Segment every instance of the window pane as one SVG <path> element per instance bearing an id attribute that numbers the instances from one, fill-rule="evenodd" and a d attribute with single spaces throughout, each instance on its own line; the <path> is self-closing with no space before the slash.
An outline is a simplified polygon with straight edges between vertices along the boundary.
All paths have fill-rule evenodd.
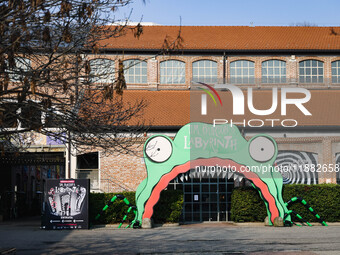
<path id="1" fill-rule="evenodd" d="M 306 60 L 299 63 L 299 70 L 300 82 L 311 83 L 319 83 L 323 82 L 323 62 L 315 60 Z"/>
<path id="2" fill-rule="evenodd" d="M 270 60 L 262 62 L 262 79 L 263 83 L 281 83 L 285 81 L 286 79 L 286 64 L 284 61 L 276 60 Z M 265 76 L 268 79 L 264 79 Z"/>
<path id="3" fill-rule="evenodd" d="M 164 84 L 184 84 L 185 82 L 185 63 L 180 61 L 174 60 L 167 60 L 169 61 L 165 61 L 161 62 L 160 67 L 161 72 L 160 73 L 161 79 L 161 83 Z"/>
<path id="4" fill-rule="evenodd" d="M 339 83 L 340 81 L 340 69 L 339 71 L 340 65 L 340 61 L 335 61 L 333 62 L 332 63 L 332 83 Z"/>
<path id="5" fill-rule="evenodd" d="M 137 59 L 135 60 L 127 60 L 123 62 L 125 70 L 124 71 L 125 79 L 127 84 L 136 84 L 147 83 L 147 62 L 143 61 Z"/>
<path id="6" fill-rule="evenodd" d="M 29 59 L 25 58 L 24 58 L 19 57 L 15 58 L 15 68 L 6 70 L 6 74 L 7 72 L 11 81 L 19 81 L 23 80 L 27 73 L 31 68 L 31 62 Z"/>
<path id="7" fill-rule="evenodd" d="M 200 81 L 210 83 L 217 80 L 217 63 L 213 61 L 209 60 L 201 60 L 194 62 L 192 68 L 193 66 L 193 75 L 195 75 L 195 79 L 196 81 Z"/>
<path id="8" fill-rule="evenodd" d="M 90 66 L 91 70 L 90 75 L 90 81 L 96 83 L 110 83 L 114 82 L 115 78 L 115 65 L 114 61 L 107 59 L 95 59 L 90 61 Z"/>

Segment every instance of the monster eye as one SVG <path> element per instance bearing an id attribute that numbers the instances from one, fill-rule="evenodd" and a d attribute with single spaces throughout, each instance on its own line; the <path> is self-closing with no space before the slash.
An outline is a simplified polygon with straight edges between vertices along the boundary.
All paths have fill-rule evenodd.
<path id="1" fill-rule="evenodd" d="M 158 137 L 151 138 L 147 143 L 145 147 L 145 152 L 149 159 L 153 160 L 152 161 L 160 163 L 165 161 L 170 158 L 170 157 L 172 153 L 172 145 L 170 141 L 166 138 L 162 136 L 156 136 Z"/>
<path id="2" fill-rule="evenodd" d="M 249 152 L 251 157 L 255 160 L 259 162 L 264 162 L 268 161 L 273 158 L 273 157 L 275 153 L 275 146 L 272 140 L 268 138 L 263 136 L 258 136 L 260 137 L 256 137 L 250 141 L 249 148 Z"/>

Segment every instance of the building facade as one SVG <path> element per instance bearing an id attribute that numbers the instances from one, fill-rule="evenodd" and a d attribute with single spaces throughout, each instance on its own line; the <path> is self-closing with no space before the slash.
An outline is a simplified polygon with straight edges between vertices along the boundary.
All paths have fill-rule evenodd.
<path id="1" fill-rule="evenodd" d="M 65 178 L 90 178 L 92 190 L 96 192 L 118 192 L 135 189 L 146 177 L 143 154 L 143 145 L 147 138 L 155 134 L 165 134 L 173 138 L 179 128 L 193 120 L 191 100 L 197 82 L 209 84 L 217 89 L 219 84 L 230 84 L 241 89 L 245 96 L 251 93 L 248 88 L 252 89 L 254 109 L 270 109 L 275 92 L 282 99 L 282 88 L 301 88 L 309 91 L 311 98 L 304 105 L 312 115 L 307 116 L 294 106 L 287 106 L 287 113 L 282 115 L 281 105 L 273 112 L 267 116 L 256 116 L 247 108 L 243 116 L 235 116 L 231 111 L 232 100 L 230 91 L 223 92 L 227 101 L 225 110 L 225 120 L 233 120 L 247 140 L 259 133 L 270 134 L 277 141 L 279 152 L 276 164 L 284 166 L 303 166 L 298 169 L 293 168 L 283 174 L 284 183 L 316 184 L 321 183 L 340 183 L 339 171 L 340 159 L 340 96 L 340 28 L 336 27 L 213 27 L 143 26 L 143 33 L 140 38 L 136 38 L 130 33 L 100 42 L 100 52 L 90 56 L 91 73 L 111 73 L 92 82 L 105 83 L 116 79 L 119 60 L 124 62 L 127 87 L 123 94 L 124 102 L 133 102 L 140 99 L 146 100 L 149 104 L 144 113 L 144 119 L 149 129 L 136 145 L 136 154 L 101 156 L 100 150 L 81 155 L 66 157 Z M 184 193 L 184 202 L 183 221 L 228 221 L 230 208 L 230 195 L 234 186 L 246 184 L 245 180 L 231 176 L 224 178 L 207 176 L 182 176 L 170 183 L 168 189 L 182 189 Z M 293 93 L 291 99 L 299 100 L 302 96 Z M 312 165 L 321 171 L 305 170 Z M 208 108 L 213 106 L 211 99 Z M 207 123 L 212 120 L 203 118 Z"/>

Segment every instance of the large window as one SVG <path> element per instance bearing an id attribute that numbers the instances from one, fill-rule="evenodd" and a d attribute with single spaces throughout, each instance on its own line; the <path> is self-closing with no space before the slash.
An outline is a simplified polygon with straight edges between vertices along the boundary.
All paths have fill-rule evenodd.
<path id="1" fill-rule="evenodd" d="M 124 64 L 124 73 L 125 79 L 127 84 L 146 84 L 147 82 L 147 64 L 145 61 L 135 60 L 127 60 L 123 62 Z"/>
<path id="2" fill-rule="evenodd" d="M 9 68 L 7 71 L 9 75 L 10 80 L 15 82 L 23 80 L 25 76 L 27 76 L 29 71 L 31 70 L 31 62 L 29 59 L 20 57 L 16 57 L 18 58 L 15 58 L 15 67 L 13 68 Z"/>
<path id="3" fill-rule="evenodd" d="M 200 61 L 193 62 L 192 67 L 193 77 L 193 81 L 199 82 L 212 83 L 216 83 L 217 81 L 217 64 L 215 61 L 207 60 L 198 60 Z"/>
<path id="4" fill-rule="evenodd" d="M 300 83 L 323 83 L 323 62 L 315 60 L 304 60 L 306 61 L 301 61 L 299 64 L 299 79 Z"/>
<path id="5" fill-rule="evenodd" d="M 286 81 L 286 64 L 284 61 L 276 60 L 270 60 L 262 62 L 262 83 L 285 83 Z"/>
<path id="6" fill-rule="evenodd" d="M 180 61 L 174 60 L 167 60 L 169 61 L 164 61 L 160 63 L 160 83 L 163 84 L 185 84 L 185 63 Z"/>
<path id="7" fill-rule="evenodd" d="M 230 81 L 231 83 L 242 84 L 249 84 L 254 83 L 255 71 L 254 62 L 250 61 L 242 60 L 238 60 L 240 61 L 235 61 L 230 63 Z"/>
<path id="8" fill-rule="evenodd" d="M 113 60 L 105 59 L 94 59 L 90 61 L 90 70 L 91 68 L 90 77 L 90 82 L 97 83 L 113 83 L 115 80 L 115 64 Z"/>
<path id="9" fill-rule="evenodd" d="M 17 103 L 9 102 L 1 102 L 0 107 L 0 128 L 13 128 L 17 127 L 18 124 L 17 119 L 18 115 L 17 112 L 18 108 L 18 104 Z"/>
<path id="10" fill-rule="evenodd" d="M 340 61 L 335 61 L 334 62 L 333 61 L 331 65 L 332 71 L 332 83 L 340 83 Z"/>
<path id="11" fill-rule="evenodd" d="M 77 155 L 77 162 L 76 177 L 79 178 L 86 179 L 90 179 L 91 190 L 95 189 L 99 189 L 99 170 L 98 172 L 99 166 L 99 156 L 98 152 L 93 152 L 91 153 L 87 153 L 79 155 Z"/>

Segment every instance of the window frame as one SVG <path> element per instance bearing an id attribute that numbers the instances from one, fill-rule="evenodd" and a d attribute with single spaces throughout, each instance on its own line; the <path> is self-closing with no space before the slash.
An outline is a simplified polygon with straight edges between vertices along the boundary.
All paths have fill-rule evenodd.
<path id="1" fill-rule="evenodd" d="M 299 78 L 299 83 L 306 84 L 320 84 L 324 83 L 324 62 L 319 60 L 313 59 L 307 59 L 299 62 L 299 70 L 298 74 Z M 313 64 L 314 60 L 317 64 L 317 67 L 313 66 Z M 322 75 L 319 74 L 319 69 L 323 70 L 322 71 Z M 314 73 L 313 68 L 316 68 L 316 74 L 312 74 Z M 316 81 L 314 83 L 313 78 L 314 77 L 316 77 Z M 304 72 L 302 75 L 301 70 L 304 70 Z M 301 64 L 304 64 L 304 66 L 301 66 Z M 321 64 L 321 67 L 319 67 L 319 64 Z M 309 78 L 310 81 L 306 80 Z"/>
<path id="2" fill-rule="evenodd" d="M 90 83 L 105 84 L 110 84 L 115 82 L 116 78 L 116 70 L 115 66 L 116 62 L 114 60 L 107 58 L 95 58 L 90 60 L 89 59 L 90 70 L 89 77 L 89 81 Z M 112 70 L 108 70 L 106 73 L 102 71 L 93 73 L 93 72 L 95 69 L 91 64 L 95 61 L 107 61 L 108 63 L 104 64 L 110 66 L 108 67 L 114 69 L 111 71 Z M 97 75 L 101 75 L 106 77 L 96 77 Z M 112 65 L 109 65 L 109 62 L 112 63 Z"/>
<path id="3" fill-rule="evenodd" d="M 207 59 L 202 59 L 192 62 L 192 80 L 197 82 L 212 83 L 210 84 L 217 83 L 218 75 L 218 64 L 216 61 Z M 209 70 L 210 68 L 210 74 L 208 74 L 207 75 L 206 70 Z M 210 66 L 206 66 L 207 61 L 208 62 L 210 63 Z M 198 75 L 194 74 L 196 69 L 198 70 L 197 74 Z M 204 63 L 204 65 L 200 67 L 200 63 Z M 201 73 L 203 70 L 203 74 L 201 76 Z M 193 66 L 197 64 L 197 68 L 196 66 Z"/>
<path id="4" fill-rule="evenodd" d="M 255 84 L 255 62 L 250 60 L 242 59 L 241 60 L 237 60 L 230 62 L 229 68 L 229 72 L 230 82 L 236 84 Z M 243 66 L 244 63 L 249 63 L 248 66 Z M 245 72 L 248 72 L 247 76 L 244 75 Z M 240 63 L 240 66 L 237 66 L 238 63 Z M 239 68 L 240 72 L 236 69 Z M 249 64 L 251 64 L 254 66 L 250 66 Z M 235 68 L 234 73 L 233 72 L 233 68 L 234 70 Z M 251 72 L 250 72 L 252 69 L 252 75 Z M 236 64 L 235 65 L 235 66 L 232 65 Z"/>
<path id="5" fill-rule="evenodd" d="M 169 59 L 171 60 L 165 60 L 161 62 L 160 63 L 160 74 L 159 72 L 160 80 L 160 84 L 182 85 L 184 85 L 186 82 L 186 62 L 179 60 L 173 59 Z M 172 65 L 171 68 L 167 66 L 162 66 L 170 63 L 180 63 L 184 66 L 180 67 L 174 67 L 179 70 L 183 70 L 183 73 L 178 75 L 174 75 L 173 70 L 174 72 L 174 69 Z M 169 78 L 167 77 L 171 77 L 171 82 L 169 82 Z M 170 72 L 170 76 L 169 74 Z"/>
<path id="6" fill-rule="evenodd" d="M 336 60 L 331 62 L 331 83 L 334 84 L 340 84 L 340 60 Z M 336 70 L 336 74 L 333 74 L 333 70 Z M 335 65 L 337 66 L 333 67 L 333 63 L 337 64 Z M 336 78 L 336 82 L 334 81 Z"/>
<path id="7" fill-rule="evenodd" d="M 263 61 L 262 60 L 261 67 L 261 83 L 266 84 L 274 84 L 287 83 L 287 68 L 286 61 L 275 59 L 271 59 Z M 269 66 L 270 62 L 273 62 L 272 66 Z M 276 74 L 276 69 L 278 69 L 278 74 Z M 274 65 L 278 62 L 278 66 Z M 264 74 L 264 70 L 266 70 L 266 74 Z M 268 70 L 273 70 L 271 71 Z"/>
<path id="8" fill-rule="evenodd" d="M 31 59 L 30 59 L 26 57 L 19 57 L 19 56 L 14 59 L 16 67 L 14 68 L 9 68 L 8 66 L 7 70 L 9 79 L 11 82 L 21 82 L 25 76 L 24 74 L 29 72 L 32 70 L 31 65 L 32 64 Z"/>
<path id="9" fill-rule="evenodd" d="M 148 73 L 147 62 L 143 60 L 137 59 L 128 59 L 123 61 L 124 69 L 124 75 L 126 83 L 127 84 L 148 84 Z M 136 76 L 136 68 L 138 67 L 140 73 L 139 76 Z M 140 82 L 136 82 L 136 77 L 139 77 Z M 127 73 L 130 71 L 130 73 L 133 69 L 133 74 L 132 74 Z M 125 64 L 128 62 L 130 62 L 128 66 Z M 143 70 L 145 70 L 145 74 L 143 74 Z M 131 81 L 131 76 L 133 80 L 133 82 L 131 82 Z M 139 62 L 137 63 L 132 63 L 134 62 Z M 144 65 L 146 66 L 141 66 Z"/>

